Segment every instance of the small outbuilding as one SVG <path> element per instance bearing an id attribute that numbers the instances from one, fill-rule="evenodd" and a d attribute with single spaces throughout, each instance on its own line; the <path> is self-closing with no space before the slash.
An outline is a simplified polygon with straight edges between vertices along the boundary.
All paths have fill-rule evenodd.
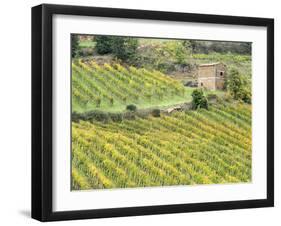
<path id="1" fill-rule="evenodd" d="M 225 85 L 226 75 L 226 65 L 222 64 L 224 63 L 216 62 L 218 63 L 203 64 L 199 65 L 198 70 L 198 87 L 203 87 L 210 90 L 220 90 L 224 89 Z"/>

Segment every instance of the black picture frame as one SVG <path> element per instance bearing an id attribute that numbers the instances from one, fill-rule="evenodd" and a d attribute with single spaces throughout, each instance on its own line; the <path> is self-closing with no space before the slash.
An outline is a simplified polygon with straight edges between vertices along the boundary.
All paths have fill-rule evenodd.
<path id="1" fill-rule="evenodd" d="M 140 215 L 161 214 L 202 211 L 221 210 L 251 208 L 274 206 L 274 19 L 260 18 L 198 14 L 137 10 L 125 9 L 72 6 L 43 4 L 32 8 L 32 218 L 43 221 L 71 220 L 75 219 L 98 218 L 130 216 Z M 54 14 L 70 15 L 93 16 L 103 17 L 137 19 L 207 23 L 229 25 L 236 25 L 259 26 L 267 28 L 267 198 L 265 199 L 202 203 L 186 204 L 175 204 L 167 205 L 103 209 L 54 212 L 52 208 L 52 122 L 53 98 L 52 93 L 53 86 L 52 77 L 52 19 Z"/>

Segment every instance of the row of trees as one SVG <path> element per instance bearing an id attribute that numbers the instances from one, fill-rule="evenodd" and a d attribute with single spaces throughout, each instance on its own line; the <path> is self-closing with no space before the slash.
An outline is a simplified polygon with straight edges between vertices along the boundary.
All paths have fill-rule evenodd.
<path id="1" fill-rule="evenodd" d="M 93 40 L 96 44 L 95 46 L 95 50 L 98 54 L 102 55 L 107 54 L 111 54 L 115 56 L 117 58 L 125 62 L 129 63 L 133 61 L 135 57 L 137 48 L 138 46 L 138 39 L 132 38 L 112 36 L 94 36 L 92 42 Z M 72 34 L 71 39 L 72 57 L 79 56 L 79 36 L 77 35 L 73 35 Z"/>
<path id="2" fill-rule="evenodd" d="M 112 54 L 119 59 L 126 62 L 130 62 L 130 61 L 134 60 L 136 54 L 136 50 L 138 46 L 138 40 L 134 38 L 130 38 L 111 36 L 97 36 L 96 38 L 95 36 L 96 46 L 96 50 L 98 54 Z"/>
<path id="3" fill-rule="evenodd" d="M 187 53 L 205 53 L 205 54 L 213 52 L 222 53 L 251 54 L 251 43 L 245 42 L 233 42 L 211 41 L 184 40 L 170 40 L 170 41 L 161 43 L 161 49 L 163 56 L 167 55 L 175 59 L 179 64 L 184 63 L 184 59 Z M 139 46 L 138 39 L 136 38 L 125 37 L 111 36 L 104 35 L 102 36 L 93 36 L 92 40 L 96 43 L 95 49 L 97 53 L 102 55 L 107 54 L 112 54 L 118 58 L 124 61 L 131 61 L 135 59 L 137 54 L 137 49 Z M 79 52 L 79 35 L 71 35 L 72 45 L 72 57 L 76 56 Z M 156 51 L 154 50 L 155 46 L 152 47 L 153 51 L 157 52 L 157 44 L 156 46 Z"/>
<path id="4" fill-rule="evenodd" d="M 251 53 L 251 43 L 247 42 L 232 42 L 212 41 L 203 41 L 189 40 L 184 42 L 186 47 L 191 49 L 192 53 L 202 53 L 207 54 L 211 52 L 226 53 L 230 52 L 231 53 L 242 54 L 246 54 L 250 55 Z"/>

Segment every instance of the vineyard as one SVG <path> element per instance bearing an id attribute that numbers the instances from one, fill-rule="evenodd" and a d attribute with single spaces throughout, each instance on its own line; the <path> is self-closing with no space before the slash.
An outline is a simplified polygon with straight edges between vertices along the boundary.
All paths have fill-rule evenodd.
<path id="1" fill-rule="evenodd" d="M 118 64 L 109 65 L 109 64 L 100 65 L 93 61 L 87 61 L 77 60 L 72 63 L 72 101 L 73 111 L 82 112 L 90 110 L 94 110 L 119 111 L 124 110 L 127 104 L 136 104 L 138 107 L 143 108 L 154 106 L 162 106 L 180 103 L 190 100 L 192 88 L 186 88 L 179 82 L 174 80 L 158 71 L 150 71 L 142 68 L 138 69 L 131 66 L 127 68 Z"/>
<path id="2" fill-rule="evenodd" d="M 251 106 L 242 104 L 231 104 L 226 105 L 211 106 L 209 110 L 204 110 L 177 112 L 159 117 L 138 118 L 134 120 L 125 120 L 119 123 L 115 122 L 106 123 L 81 121 L 78 123 L 72 122 L 72 190 L 90 189 L 136 187 L 175 185 L 206 184 L 216 184 L 242 182 L 251 182 Z M 131 88 L 121 93 L 130 94 L 125 97 L 136 101 L 141 98 L 150 98 L 147 93 L 153 93 L 152 98 L 156 98 L 156 93 L 160 93 L 157 98 L 164 98 L 166 92 L 170 95 L 181 87 L 164 76 L 155 77 L 145 70 L 130 69 L 131 73 L 119 65 L 113 68 L 108 65 L 101 68 L 95 64 L 88 65 L 81 63 L 73 65 L 74 79 L 79 84 L 83 84 L 83 78 L 91 84 L 106 85 L 100 75 L 104 74 L 108 80 L 113 72 L 116 76 L 118 87 L 113 88 L 111 92 L 107 89 L 101 89 L 97 85 L 96 94 L 93 98 L 95 102 L 99 96 L 105 103 L 110 104 L 110 98 L 114 97 L 114 103 L 125 101 L 119 92 L 125 82 Z M 81 98 L 90 99 L 90 96 L 86 95 L 87 89 L 84 87 L 73 92 L 79 91 L 75 98 Z M 155 90 L 151 88 L 157 82 L 160 88 Z M 169 82 L 169 90 L 162 92 L 166 87 Z M 142 80 L 137 74 L 142 72 Z M 145 83 L 149 87 L 141 89 Z M 90 83 L 95 79 L 97 83 Z"/>

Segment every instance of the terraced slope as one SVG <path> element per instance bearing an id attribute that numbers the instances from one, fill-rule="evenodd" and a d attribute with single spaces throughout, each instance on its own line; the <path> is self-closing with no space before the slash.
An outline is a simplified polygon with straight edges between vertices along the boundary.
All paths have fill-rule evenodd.
<path id="1" fill-rule="evenodd" d="M 223 106 L 212 107 L 209 111 L 205 110 L 182 112 L 178 112 L 168 116 L 163 115 L 159 118 L 150 117 L 146 119 L 128 120 L 121 123 L 93 123 L 82 121 L 72 124 L 72 190 L 91 189 L 134 187 L 176 185 L 251 182 L 251 105 L 232 105 L 227 107 Z"/>
<path id="2" fill-rule="evenodd" d="M 126 68 L 118 64 L 111 65 L 107 64 L 101 66 L 93 61 L 82 62 L 81 60 L 72 63 L 72 102 L 73 110 L 79 112 L 90 110 L 120 111 L 125 109 L 127 104 L 135 104 L 140 108 L 155 106 L 166 106 L 183 102 L 191 99 L 190 93 L 192 92 L 192 88 L 186 88 L 179 82 L 157 71 L 149 71 L 145 69 L 137 69 L 133 67 Z"/>

